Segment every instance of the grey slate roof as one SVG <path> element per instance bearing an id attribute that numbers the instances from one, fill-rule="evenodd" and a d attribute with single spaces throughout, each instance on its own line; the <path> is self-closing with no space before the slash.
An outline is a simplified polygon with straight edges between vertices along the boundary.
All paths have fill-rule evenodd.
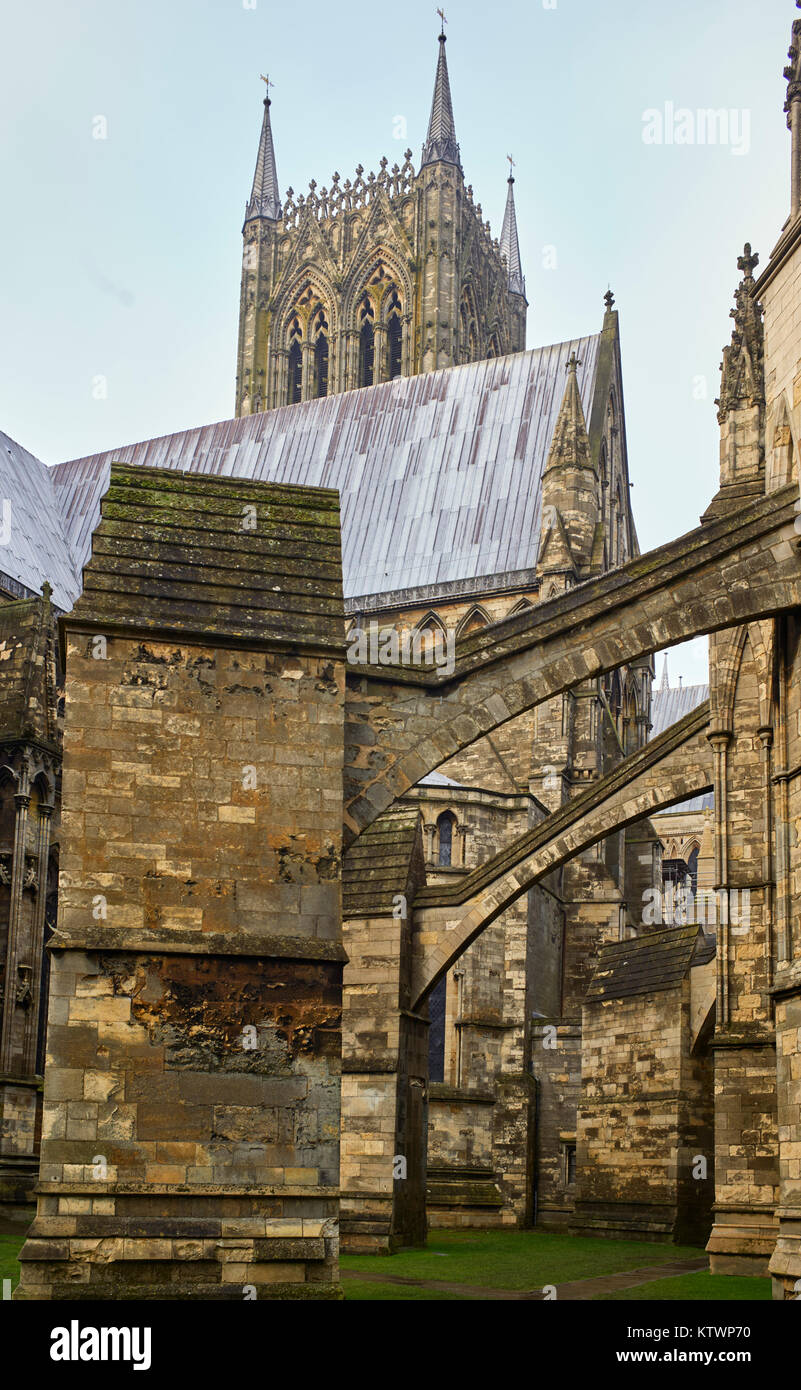
<path id="1" fill-rule="evenodd" d="M 87 561 L 112 460 L 146 466 L 340 490 L 341 498 L 344 593 L 351 597 L 530 569 L 536 564 L 540 529 L 540 481 L 564 391 L 566 361 L 574 349 L 581 361 L 579 385 L 585 412 L 589 416 L 595 382 L 600 334 L 539 349 L 427 373 L 129 445 L 55 466 L 48 476 L 61 514 L 76 576 Z M 52 526 L 37 526 L 38 552 L 45 555 L 53 543 Z"/>
<path id="2" fill-rule="evenodd" d="M 49 580 L 53 589 L 52 602 L 61 609 L 71 608 L 80 591 L 79 574 L 70 551 L 53 485 L 53 474 L 42 462 L 8 436 L 0 432 L 0 505 L 4 500 L 10 503 L 10 536 L 7 544 L 0 544 L 0 586 L 21 597 L 40 592 L 45 580 Z"/>
<path id="3" fill-rule="evenodd" d="M 649 738 L 653 739 L 709 698 L 709 685 L 697 685 L 672 688 L 665 685 L 663 675 L 663 685 L 653 690 L 651 711 L 652 727 Z M 714 806 L 714 793 L 707 792 L 671 808 L 667 814 L 687 813 L 709 809 Z"/>
<path id="4" fill-rule="evenodd" d="M 696 708 L 709 698 L 709 685 L 694 685 L 681 687 L 654 689 L 652 695 L 651 715 L 652 727 L 650 736 L 652 739 Z"/>

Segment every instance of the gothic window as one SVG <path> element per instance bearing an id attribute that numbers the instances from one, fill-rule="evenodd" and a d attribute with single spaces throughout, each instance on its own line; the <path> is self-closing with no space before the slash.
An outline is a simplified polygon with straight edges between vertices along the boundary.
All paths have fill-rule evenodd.
<path id="1" fill-rule="evenodd" d="M 317 310 L 313 321 L 311 334 L 314 345 L 314 395 L 318 398 L 326 396 L 328 392 L 329 366 L 329 355 L 328 322 L 324 310 L 321 305 Z"/>
<path id="2" fill-rule="evenodd" d="M 501 350 L 497 333 L 493 333 L 490 338 L 487 356 L 488 359 L 492 359 L 501 356 Z"/>
<path id="3" fill-rule="evenodd" d="M 375 351 L 374 310 L 368 296 L 364 295 L 360 306 L 359 317 L 360 338 L 359 343 L 359 372 L 358 383 L 360 387 L 371 386 L 374 381 Z"/>
<path id="4" fill-rule="evenodd" d="M 447 975 L 445 975 L 432 990 L 428 999 L 430 1023 L 429 1034 L 429 1078 L 431 1082 L 442 1082 L 444 1077 L 447 985 Z"/>
<path id="5" fill-rule="evenodd" d="M 402 336 L 401 303 L 397 291 L 393 291 L 390 300 L 387 323 L 387 377 L 390 381 L 401 375 L 402 369 Z"/>
<path id="6" fill-rule="evenodd" d="M 287 402 L 291 404 L 300 402 L 302 398 L 302 351 L 301 347 L 302 329 L 298 319 L 296 315 L 290 324 L 289 335 Z"/>
<path id="7" fill-rule="evenodd" d="M 452 862 L 453 842 L 453 831 L 456 818 L 452 812 L 444 811 L 437 820 L 438 836 L 438 862 L 440 866 L 451 866 Z"/>
<path id="8" fill-rule="evenodd" d="M 460 307 L 460 359 L 462 363 L 477 361 L 479 354 L 478 335 L 476 323 L 476 314 L 474 297 L 471 287 L 467 286 L 463 289 Z"/>
<path id="9" fill-rule="evenodd" d="M 315 396 L 319 398 L 327 395 L 328 391 L 329 347 L 327 335 L 320 335 L 316 341 L 314 355 L 315 369 Z"/>
<path id="10" fill-rule="evenodd" d="M 698 868 L 699 848 L 696 846 L 692 851 L 687 862 L 687 866 L 691 882 L 690 886 L 693 897 L 696 896 L 698 888 Z"/>

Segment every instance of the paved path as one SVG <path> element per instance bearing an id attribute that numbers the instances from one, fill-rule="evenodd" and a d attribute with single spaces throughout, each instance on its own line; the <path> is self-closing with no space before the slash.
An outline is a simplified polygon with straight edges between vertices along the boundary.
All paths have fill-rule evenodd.
<path id="1" fill-rule="evenodd" d="M 706 1256 L 697 1258 L 663 1262 L 659 1264 L 556 1285 L 557 1299 L 563 1301 L 587 1301 L 601 1295 L 639 1286 L 658 1279 L 667 1278 L 709 1268 Z M 542 1288 L 530 1290 L 502 1289 L 436 1280 L 427 1280 L 389 1274 L 343 1270 L 342 1279 L 431 1289 L 439 1292 L 452 1293 L 458 1296 L 483 1300 L 526 1301 L 544 1301 Z"/>

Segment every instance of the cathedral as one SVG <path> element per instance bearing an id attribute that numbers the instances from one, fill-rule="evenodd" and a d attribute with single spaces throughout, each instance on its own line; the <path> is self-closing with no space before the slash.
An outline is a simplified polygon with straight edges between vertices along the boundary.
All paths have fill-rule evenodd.
<path id="1" fill-rule="evenodd" d="M 381 158 L 378 175 L 359 166 L 353 180 L 333 174 L 328 188 L 311 181 L 308 194 L 280 196 L 270 114 L 269 81 L 253 185 L 245 214 L 235 414 L 245 415 L 459 364 L 507 355 L 525 348 L 527 300 L 521 266 L 511 173 L 500 243 L 492 234 L 464 174 L 456 135 L 443 31 L 441 38 L 428 132 L 417 173 L 407 148 L 402 166 Z"/>
<path id="2" fill-rule="evenodd" d="M 777 1298 L 790 1298 L 801 1270 L 797 772 L 801 755 L 797 449 L 800 392 L 801 93 L 798 20 L 787 70 L 793 170 L 791 213 L 765 269 L 746 244 L 722 369 L 720 483 L 699 528 L 642 555 L 631 505 L 619 315 L 612 292 L 590 307 L 585 337 L 527 349 L 526 302 L 511 172 L 501 237 L 494 239 L 463 173 L 442 32 L 423 158 L 280 196 L 268 87 L 245 223 L 234 417 L 50 466 L 2 435 L 0 493 L 11 502 L 0 562 L 0 1010 L 0 1201 L 36 1205 L 16 1298 L 242 1298 L 340 1298 L 337 1251 L 392 1253 L 438 1227 L 525 1227 L 706 1246 L 717 1273 L 771 1273 Z M 656 651 L 710 633 L 710 685 L 678 688 L 655 676 Z"/>

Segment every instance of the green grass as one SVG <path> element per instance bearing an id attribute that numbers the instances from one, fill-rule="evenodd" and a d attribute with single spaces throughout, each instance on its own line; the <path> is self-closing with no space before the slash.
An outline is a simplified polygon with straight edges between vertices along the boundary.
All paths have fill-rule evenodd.
<path id="1" fill-rule="evenodd" d="M 10 1278 L 12 1282 L 12 1290 L 19 1281 L 20 1266 L 17 1258 L 24 1240 L 24 1231 L 20 1235 L 12 1234 L 0 1234 L 0 1290 L 2 1287 L 1 1280 Z"/>
<path id="2" fill-rule="evenodd" d="M 354 1271 L 518 1290 L 600 1276 L 677 1260 L 703 1256 L 699 1248 L 631 1241 L 575 1237 L 564 1234 L 524 1231 L 459 1231 L 432 1231 L 426 1249 L 402 1251 L 393 1256 L 342 1256 L 342 1268 Z M 348 1298 L 353 1280 L 344 1281 Z"/>
<path id="3" fill-rule="evenodd" d="M 646 1284 L 627 1290 L 605 1295 L 595 1301 L 620 1301 L 643 1300 L 673 1301 L 678 1300 L 707 1301 L 769 1301 L 772 1297 L 772 1282 L 768 1277 L 712 1275 L 704 1270 Z"/>
<path id="4" fill-rule="evenodd" d="M 426 1287 L 405 1286 L 347 1279 L 343 1283 L 346 1301 L 388 1301 L 397 1300 L 408 1301 L 412 1300 L 437 1301 L 470 1301 L 470 1295 L 463 1296 Z"/>

